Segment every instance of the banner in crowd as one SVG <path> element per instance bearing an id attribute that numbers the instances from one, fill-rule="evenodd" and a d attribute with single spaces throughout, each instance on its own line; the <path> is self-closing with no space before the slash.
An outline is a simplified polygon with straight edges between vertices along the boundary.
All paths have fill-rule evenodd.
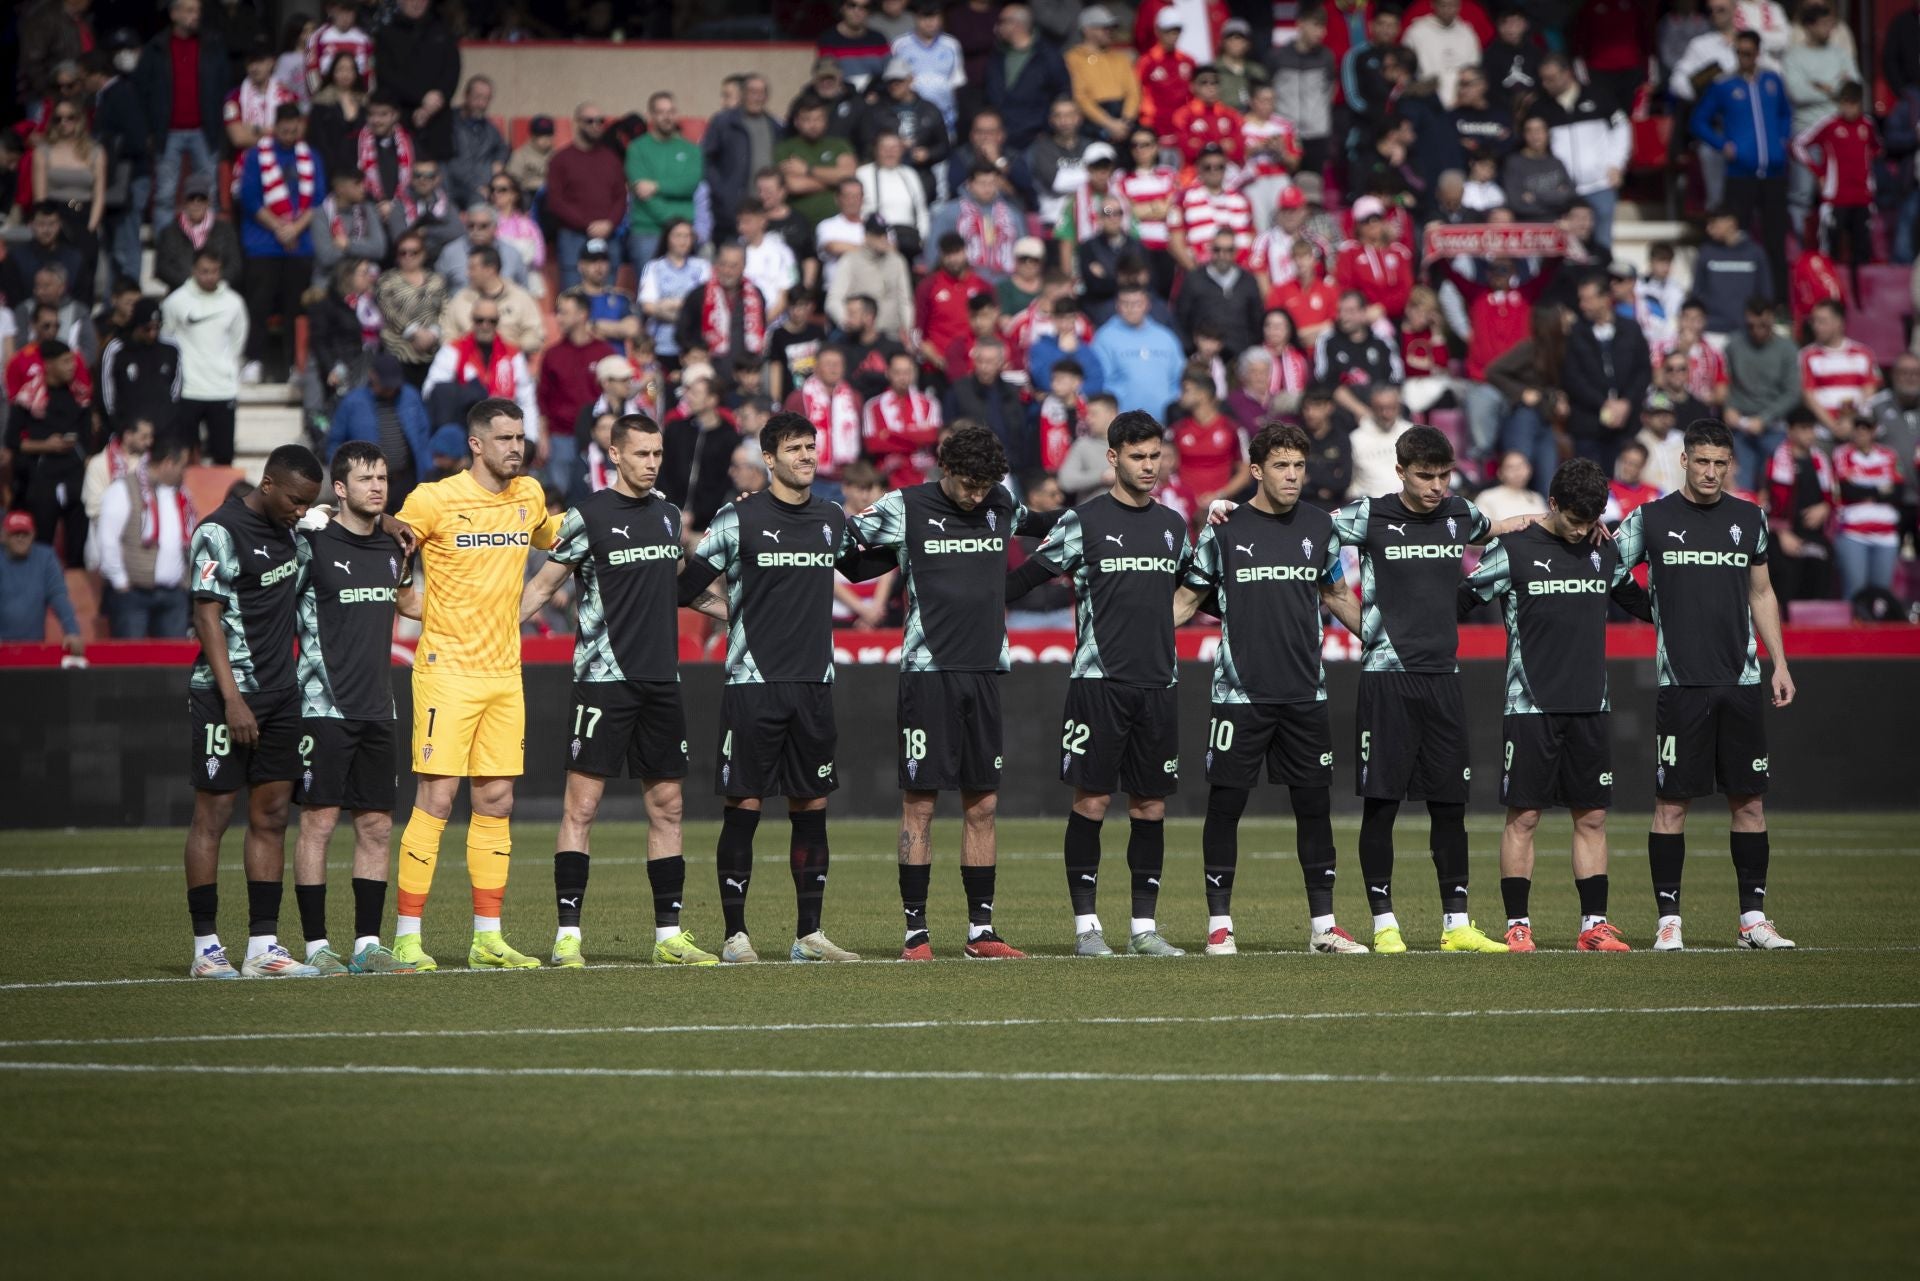
<path id="1" fill-rule="evenodd" d="M 1460 256 L 1492 258 L 1564 257 L 1569 249 L 1566 232 L 1552 224 L 1507 223 L 1502 224 L 1431 225 L 1425 233 L 1424 255 L 1427 260 Z"/>

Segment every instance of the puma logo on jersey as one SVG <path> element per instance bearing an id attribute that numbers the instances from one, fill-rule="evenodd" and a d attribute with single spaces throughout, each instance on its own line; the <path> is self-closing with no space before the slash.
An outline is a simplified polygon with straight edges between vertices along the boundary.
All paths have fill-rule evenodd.
<path id="1" fill-rule="evenodd" d="M 782 530 L 776 530 L 764 529 L 760 531 L 763 537 L 767 537 L 778 544 Z"/>
<path id="2" fill-rule="evenodd" d="M 610 532 L 617 534 L 624 538 L 630 537 L 629 530 L 631 526 L 625 526 L 621 527 L 609 527 Z"/>
<path id="3" fill-rule="evenodd" d="M 1679 542 L 1683 545 L 1685 544 L 1686 531 L 1681 531 L 1667 530 L 1666 536 Z"/>
<path id="4" fill-rule="evenodd" d="M 1396 525 L 1389 523 L 1385 527 L 1404 537 L 1406 530 L 1405 524 Z"/>
<path id="5" fill-rule="evenodd" d="M 1112 534 L 1105 535 L 1105 540 L 1120 546 L 1124 547 L 1124 536 Z"/>
<path id="6" fill-rule="evenodd" d="M 939 529 L 944 533 L 946 524 L 948 518 L 928 518 L 927 522 L 929 525 Z"/>
<path id="7" fill-rule="evenodd" d="M 331 564 L 337 568 L 341 569 L 343 573 L 350 576 L 351 572 L 351 563 L 335 561 Z"/>
<path id="8" fill-rule="evenodd" d="M 1250 556 L 1253 555 L 1254 547 L 1252 544 L 1244 545 L 1234 544 L 1235 551 L 1240 551 Z"/>
<path id="9" fill-rule="evenodd" d="M 253 549 L 253 554 L 265 558 L 271 558 L 267 549 L 263 547 L 257 547 Z"/>
<path id="10" fill-rule="evenodd" d="M 1533 565 L 1540 568 L 1545 572 L 1551 573 L 1551 560 L 1549 559 L 1544 561 L 1536 560 L 1532 562 Z"/>

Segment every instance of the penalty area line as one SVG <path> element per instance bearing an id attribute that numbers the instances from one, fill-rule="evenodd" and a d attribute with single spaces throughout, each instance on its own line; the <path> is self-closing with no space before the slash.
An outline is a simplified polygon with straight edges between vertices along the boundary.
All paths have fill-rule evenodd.
<path id="1" fill-rule="evenodd" d="M 64 1062 L 0 1062 L 0 1071 L 92 1074 L 327 1077 L 334 1076 L 639 1079 L 646 1080 L 766 1080 L 838 1082 L 944 1082 L 992 1084 L 1055 1083 L 1290 1085 L 1360 1085 L 1756 1088 L 1900 1088 L 1920 1085 L 1920 1078 L 1795 1076 L 1755 1077 L 1660 1075 L 1257 1073 L 1120 1073 L 1116 1072 L 833 1069 L 417 1066 L 386 1064 L 350 1065 L 260 1065 L 70 1063 Z"/>

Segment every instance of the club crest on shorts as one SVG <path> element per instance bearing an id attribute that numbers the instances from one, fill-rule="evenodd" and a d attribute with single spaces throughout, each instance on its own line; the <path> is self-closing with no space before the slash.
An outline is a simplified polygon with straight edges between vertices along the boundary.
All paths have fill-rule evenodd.
<path id="1" fill-rule="evenodd" d="M 918 760 L 909 759 L 906 763 L 906 768 L 910 781 L 917 780 L 918 766 Z"/>
<path id="2" fill-rule="evenodd" d="M 1602 568 L 1602 561 L 1600 553 L 1596 550 L 1590 553 L 1590 562 L 1595 572 L 1600 572 Z"/>
<path id="3" fill-rule="evenodd" d="M 831 548 L 833 541 L 833 537 L 830 525 L 825 523 L 821 526 L 823 537 L 823 541 Z"/>
<path id="4" fill-rule="evenodd" d="M 1061 777 L 1066 777 L 1070 769 L 1072 760 L 1071 753 L 1067 753 L 1062 756 Z"/>
<path id="5" fill-rule="evenodd" d="M 997 513 L 989 509 L 986 513 L 986 521 L 990 531 L 997 531 Z"/>
<path id="6" fill-rule="evenodd" d="M 1163 530 L 1163 538 L 1168 551 L 1171 552 L 1174 548 L 1174 543 L 1173 536 L 1170 530 Z"/>
<path id="7" fill-rule="evenodd" d="M 216 777 L 218 772 L 218 759 L 209 755 L 205 763 L 206 774 L 210 780 Z"/>
<path id="8" fill-rule="evenodd" d="M 1737 523 L 1729 527 L 1729 532 L 1731 539 L 1735 546 L 1739 546 L 1741 542 L 1742 534 L 1741 528 Z"/>
<path id="9" fill-rule="evenodd" d="M 1453 537 L 1457 536 L 1457 520 L 1450 516 L 1447 520 L 1446 525 L 1449 537 Z"/>
<path id="10" fill-rule="evenodd" d="M 722 763 L 720 774 L 723 786 L 728 785 L 730 780 L 730 763 Z"/>
<path id="11" fill-rule="evenodd" d="M 421 754 L 423 762 L 430 760 L 434 750 L 432 744 L 427 744 L 423 746 Z"/>
<path id="12" fill-rule="evenodd" d="M 571 759 L 577 760 L 582 748 L 582 742 L 580 738 L 576 737 L 571 740 L 570 751 Z"/>
<path id="13" fill-rule="evenodd" d="M 1665 765 L 1657 766 L 1656 775 L 1657 784 L 1663 786 L 1665 779 Z"/>
<path id="14" fill-rule="evenodd" d="M 314 774 L 311 769 L 306 769 L 303 773 L 302 777 L 303 789 L 311 790 L 313 784 Z"/>
<path id="15" fill-rule="evenodd" d="M 1209 748 L 1205 756 L 1205 767 L 1207 771 L 1211 772 L 1214 762 L 1214 749 Z"/>

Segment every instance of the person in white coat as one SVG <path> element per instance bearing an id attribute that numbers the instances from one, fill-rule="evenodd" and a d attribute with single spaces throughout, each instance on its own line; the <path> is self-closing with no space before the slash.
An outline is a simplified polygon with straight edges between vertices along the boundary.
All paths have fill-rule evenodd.
<path id="1" fill-rule="evenodd" d="M 193 258 L 191 279 L 167 297 L 161 307 L 162 335 L 180 349 L 181 397 L 172 430 L 191 442 L 200 442 L 204 426 L 204 458 L 213 465 L 231 465 L 234 457 L 235 414 L 240 384 L 240 370 L 250 327 L 245 300 L 223 280 L 221 257 L 210 248 L 203 248 Z"/>

